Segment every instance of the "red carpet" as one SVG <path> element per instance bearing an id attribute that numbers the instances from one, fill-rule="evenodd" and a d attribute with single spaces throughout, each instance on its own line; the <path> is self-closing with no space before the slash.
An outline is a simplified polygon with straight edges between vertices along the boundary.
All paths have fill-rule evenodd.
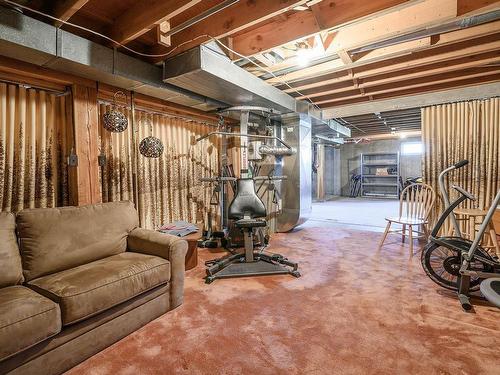
<path id="1" fill-rule="evenodd" d="M 188 272 L 184 304 L 71 370 L 69 374 L 123 375 L 148 374 L 467 374 L 500 374 L 500 311 L 480 301 L 475 301 L 475 313 L 463 313 L 454 295 L 440 288 L 424 275 L 417 256 L 408 262 L 408 249 L 400 245 L 394 236 L 378 255 L 375 250 L 381 234 L 342 229 L 338 227 L 304 228 L 293 233 L 273 235 L 270 250 L 279 252 L 300 263 L 301 278 L 296 279 L 290 276 L 273 276 L 256 278 L 217 280 L 211 285 L 204 284 L 202 261 L 216 256 L 201 249 L 202 259 L 198 268 Z"/>

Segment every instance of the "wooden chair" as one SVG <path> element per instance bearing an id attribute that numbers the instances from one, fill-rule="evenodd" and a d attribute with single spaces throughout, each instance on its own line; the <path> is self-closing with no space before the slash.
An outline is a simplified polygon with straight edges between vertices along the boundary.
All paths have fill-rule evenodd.
<path id="1" fill-rule="evenodd" d="M 379 251 L 383 245 L 386 238 L 389 233 L 402 234 L 402 242 L 404 243 L 408 227 L 408 235 L 410 243 L 410 257 L 413 257 L 413 240 L 417 238 L 428 238 L 429 231 L 427 227 L 428 223 L 428 219 L 436 198 L 436 194 L 432 187 L 426 184 L 419 183 L 410 185 L 403 190 L 400 197 L 399 216 L 386 218 L 387 224 L 385 231 L 378 248 Z M 393 223 L 402 225 L 402 229 L 390 230 Z"/>

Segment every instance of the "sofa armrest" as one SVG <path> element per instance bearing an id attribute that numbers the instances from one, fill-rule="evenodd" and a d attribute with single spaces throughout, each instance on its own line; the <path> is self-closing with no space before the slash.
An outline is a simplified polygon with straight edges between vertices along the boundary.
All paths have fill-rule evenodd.
<path id="1" fill-rule="evenodd" d="M 188 247 L 188 242 L 175 236 L 161 233 L 156 231 L 140 228 L 136 228 L 129 233 L 127 241 L 129 251 L 158 256 L 168 260 L 171 264 L 170 301 L 171 308 L 174 308 L 182 304 L 183 300 L 185 265 L 185 258 Z"/>

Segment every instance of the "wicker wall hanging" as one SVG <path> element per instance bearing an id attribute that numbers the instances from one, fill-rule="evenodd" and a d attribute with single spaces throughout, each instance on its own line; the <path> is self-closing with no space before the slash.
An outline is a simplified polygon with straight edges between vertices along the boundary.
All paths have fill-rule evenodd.
<path id="1" fill-rule="evenodd" d="M 113 103 L 110 109 L 104 113 L 103 118 L 103 127 L 108 131 L 116 133 L 120 133 L 126 130 L 128 126 L 128 120 L 125 114 L 119 110 L 117 99 L 118 96 L 123 96 L 126 102 L 127 98 L 125 94 L 121 91 L 117 91 L 113 97 Z"/>
<path id="2" fill-rule="evenodd" d="M 162 155 L 164 148 L 163 144 L 159 138 L 153 136 L 153 125 L 151 121 L 147 119 L 147 123 L 149 126 L 151 135 L 145 138 L 140 142 L 139 146 L 139 150 L 142 155 L 149 158 L 158 158 Z"/>

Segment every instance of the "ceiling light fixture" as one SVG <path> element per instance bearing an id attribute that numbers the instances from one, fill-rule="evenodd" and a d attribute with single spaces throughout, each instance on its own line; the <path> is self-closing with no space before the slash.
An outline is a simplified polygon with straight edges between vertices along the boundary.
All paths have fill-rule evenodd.
<path id="1" fill-rule="evenodd" d="M 295 45 L 297 45 L 296 59 L 299 66 L 304 67 L 308 65 L 313 59 L 324 54 L 324 51 L 321 43 L 318 39 L 320 35 L 316 35 L 314 39 L 313 46 L 305 42 L 299 42 Z"/>

